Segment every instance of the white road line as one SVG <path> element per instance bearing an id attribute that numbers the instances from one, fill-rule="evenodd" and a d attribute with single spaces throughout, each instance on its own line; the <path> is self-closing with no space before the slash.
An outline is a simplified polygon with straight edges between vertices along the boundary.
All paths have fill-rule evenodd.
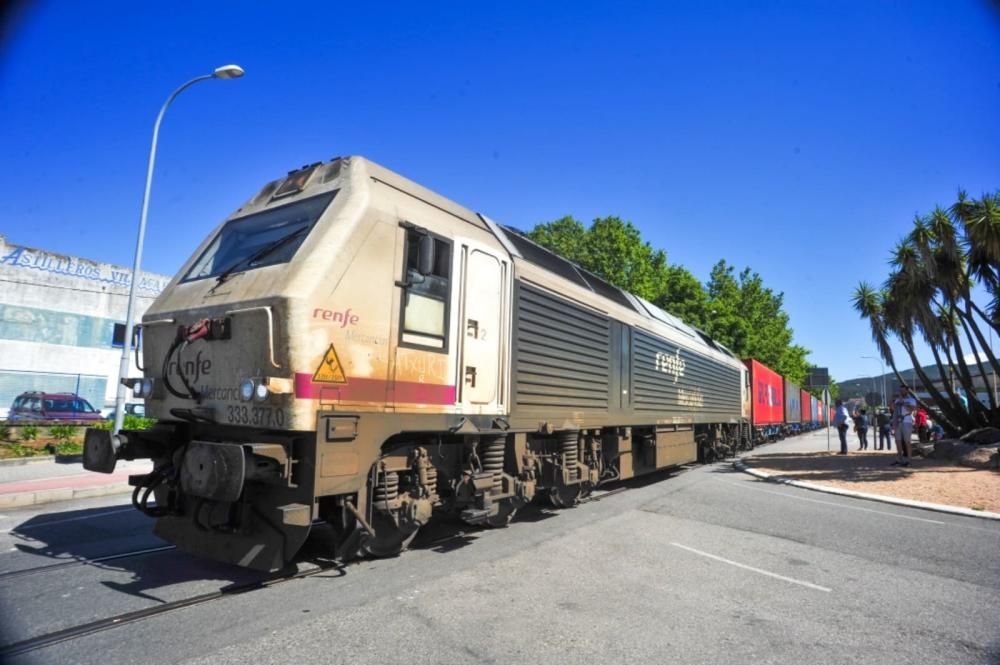
<path id="1" fill-rule="evenodd" d="M 10 533 L 12 531 L 24 531 L 24 530 L 41 528 L 53 525 L 95 518 L 107 515 L 129 512 L 135 512 L 135 508 L 129 507 L 105 512 L 57 520 L 47 521 L 42 523 L 19 526 L 8 529 L 0 530 L 0 534 Z"/>
<path id="2" fill-rule="evenodd" d="M 942 521 L 916 517 L 860 507 L 847 505 L 843 503 L 839 503 L 809 498 L 772 490 L 768 490 L 761 488 L 747 486 L 737 483 L 728 483 L 728 481 L 717 479 L 728 484 L 732 484 L 743 489 L 771 494 L 787 498 L 821 504 L 858 511 L 873 513 L 885 516 L 942 525 L 948 525 L 947 522 Z"/>
<path id="3" fill-rule="evenodd" d="M 753 572 L 823 592 L 831 592 L 832 589 L 810 583 L 805 581 L 799 580 L 736 562 L 674 542 L 671 542 L 672 545 L 681 549 L 730 565 Z"/>

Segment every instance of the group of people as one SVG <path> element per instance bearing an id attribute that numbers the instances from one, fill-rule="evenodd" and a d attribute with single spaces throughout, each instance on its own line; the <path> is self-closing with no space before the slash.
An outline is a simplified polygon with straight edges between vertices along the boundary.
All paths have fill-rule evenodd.
<path id="1" fill-rule="evenodd" d="M 878 440 L 874 450 L 892 450 L 893 438 L 896 442 L 897 458 L 892 465 L 908 466 L 910 459 L 910 441 L 915 428 L 919 430 L 921 441 L 929 430 L 929 420 L 926 412 L 918 406 L 909 387 L 904 385 L 893 399 L 891 410 L 876 410 L 875 423 L 878 428 Z M 852 424 L 859 440 L 859 450 L 867 450 L 869 445 L 867 436 L 870 422 L 866 409 L 860 408 L 852 417 L 842 399 L 837 401 L 833 424 L 837 429 L 840 440 L 840 454 L 844 455 L 848 454 L 847 433 Z"/>

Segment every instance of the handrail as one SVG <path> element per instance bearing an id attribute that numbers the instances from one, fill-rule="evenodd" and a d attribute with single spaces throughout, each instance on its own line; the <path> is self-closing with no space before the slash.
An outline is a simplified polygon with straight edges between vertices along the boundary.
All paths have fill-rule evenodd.
<path id="1" fill-rule="evenodd" d="M 274 330 L 272 309 L 271 306 L 257 306 L 253 307 L 236 309 L 227 311 L 225 315 L 233 315 L 238 313 L 242 313 L 263 310 L 267 313 L 268 327 L 269 358 L 273 367 L 278 368 L 282 367 L 275 361 L 274 348 Z"/>

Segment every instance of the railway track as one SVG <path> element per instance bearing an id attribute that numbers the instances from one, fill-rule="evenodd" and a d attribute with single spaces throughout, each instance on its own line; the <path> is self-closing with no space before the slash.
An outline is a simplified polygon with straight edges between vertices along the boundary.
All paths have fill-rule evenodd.
<path id="1" fill-rule="evenodd" d="M 185 608 L 244 593 L 311 576 L 332 569 L 334 565 L 313 564 L 314 568 L 287 575 L 249 582 L 171 602 L 115 615 L 105 618 L 55 631 L 0 647 L 0 661 L 61 643 Z M 119 559 L 123 555 L 116 555 Z"/>
<path id="2" fill-rule="evenodd" d="M 27 569 L 10 571 L 0 573 L 0 582 L 16 578 L 47 572 L 80 566 L 100 563 L 168 551 L 176 549 L 175 545 L 165 545 L 127 552 L 88 558 L 79 558 Z"/>

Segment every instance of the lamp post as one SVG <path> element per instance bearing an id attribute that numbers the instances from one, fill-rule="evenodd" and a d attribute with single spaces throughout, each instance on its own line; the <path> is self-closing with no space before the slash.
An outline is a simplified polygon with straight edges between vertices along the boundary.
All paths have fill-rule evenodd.
<path id="1" fill-rule="evenodd" d="M 881 406 L 886 406 L 885 381 L 884 361 L 880 358 L 869 356 L 862 356 L 860 358 L 877 360 L 880 364 L 882 374 L 881 375 L 882 382 L 881 399 Z M 873 379 L 873 392 L 877 392 L 876 385 Z"/>
<path id="2" fill-rule="evenodd" d="M 134 307 L 136 295 L 136 285 L 139 279 L 152 178 L 155 160 L 159 129 L 166 110 L 177 96 L 192 85 L 202 81 L 214 79 L 235 79 L 243 76 L 244 70 L 238 65 L 232 64 L 216 68 L 213 73 L 196 77 L 188 81 L 173 91 L 161 108 L 155 120 L 143 196 L 138 234 L 128 298 L 125 329 L 125 336 L 119 370 L 115 407 L 114 432 L 120 431 L 123 425 L 126 388 L 123 382 L 128 374 L 134 324 Z"/>

